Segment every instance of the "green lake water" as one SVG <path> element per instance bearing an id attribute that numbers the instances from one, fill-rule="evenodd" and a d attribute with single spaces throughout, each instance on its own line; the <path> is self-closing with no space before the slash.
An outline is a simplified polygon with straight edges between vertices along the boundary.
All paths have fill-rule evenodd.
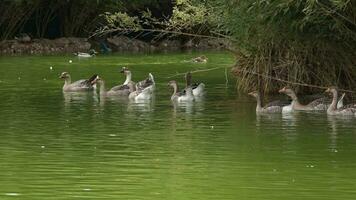
<path id="1" fill-rule="evenodd" d="M 227 84 L 224 69 L 210 71 L 193 74 L 193 80 L 205 82 L 207 91 L 206 97 L 192 104 L 175 105 L 170 100 L 171 90 L 166 86 L 170 76 L 191 70 L 231 66 L 235 60 L 227 53 L 205 53 L 209 58 L 208 64 L 183 63 L 197 54 L 175 54 L 143 55 L 112 55 L 80 60 L 72 56 L 0 57 L 0 200 L 17 199 L 126 199 L 175 199 L 180 200 L 257 199 L 284 199 L 356 199 L 356 118 L 334 118 L 320 112 L 266 115 L 256 116 L 254 99 L 236 91 L 235 80 L 229 75 Z M 102 99 L 92 94 L 62 94 L 63 81 L 57 78 L 62 71 L 69 71 L 73 80 L 87 78 L 96 72 L 104 79 L 108 88 L 123 82 L 125 77 L 118 72 L 124 65 L 131 69 L 135 81 L 144 79 L 149 71 L 154 74 L 157 85 L 154 99 L 148 103 L 135 103 L 122 99 Z M 183 85 L 183 77 L 177 75 L 175 79 Z"/>

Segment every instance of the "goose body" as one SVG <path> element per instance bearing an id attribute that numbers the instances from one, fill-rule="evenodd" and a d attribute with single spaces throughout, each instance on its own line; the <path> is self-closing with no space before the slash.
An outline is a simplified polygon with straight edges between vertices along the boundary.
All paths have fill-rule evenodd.
<path id="1" fill-rule="evenodd" d="M 167 84 L 173 88 L 173 93 L 171 97 L 172 102 L 173 101 L 184 102 L 190 102 L 194 101 L 194 97 L 193 92 L 191 87 L 186 88 L 183 92 L 178 92 L 178 86 L 176 82 L 177 81 L 171 81 Z"/>
<path id="2" fill-rule="evenodd" d="M 329 106 L 327 110 L 327 114 L 330 115 L 347 115 L 349 116 L 356 115 L 356 104 L 352 104 L 344 106 L 340 108 L 337 108 L 338 102 L 337 103 L 338 96 L 338 92 L 336 87 L 330 87 L 324 92 L 331 93 L 333 96 L 332 102 Z"/>
<path id="3" fill-rule="evenodd" d="M 208 59 L 206 56 L 202 55 L 197 57 L 196 57 L 191 60 L 192 62 L 197 63 L 207 63 Z"/>
<path id="4" fill-rule="evenodd" d="M 75 55 L 81 58 L 89 58 L 94 56 L 88 53 L 85 53 L 79 52 Z"/>
<path id="5" fill-rule="evenodd" d="M 96 75 L 94 75 L 88 79 L 84 79 L 76 81 L 72 83 L 70 74 L 67 72 L 63 72 L 60 76 L 59 78 L 64 79 L 65 82 L 63 86 L 63 91 L 66 92 L 75 92 L 90 91 L 94 90 L 96 88 L 96 84 L 91 82 L 98 76 Z"/>
<path id="6" fill-rule="evenodd" d="M 143 89 L 139 88 L 136 85 L 136 88 L 134 88 L 133 84 L 130 83 L 129 85 L 130 89 L 129 99 L 136 100 L 150 100 L 152 97 L 152 92 L 153 94 L 152 87 L 152 86 L 147 87 Z"/>
<path id="7" fill-rule="evenodd" d="M 283 107 L 283 112 L 300 111 L 316 111 L 327 110 L 327 109 L 331 102 L 330 103 L 330 99 L 325 97 L 316 99 L 306 105 L 301 104 L 298 99 L 297 95 L 295 93 L 291 88 L 285 87 L 278 91 L 280 92 L 278 93 L 282 93 L 287 95 L 292 98 L 292 103 L 284 108 Z M 343 96 L 339 101 L 339 106 L 343 105 Z"/>
<path id="8" fill-rule="evenodd" d="M 149 89 L 152 93 L 155 89 L 155 83 L 153 75 L 150 73 L 149 72 L 148 78 L 144 79 L 146 80 L 141 81 L 136 84 L 137 89 L 144 90 L 145 88 L 149 88 Z"/>
<path id="9" fill-rule="evenodd" d="M 260 93 L 258 91 L 254 91 L 249 93 L 248 94 L 256 98 L 257 103 L 256 108 L 256 113 L 281 113 L 283 108 L 286 104 L 284 102 L 280 101 L 274 101 L 269 103 L 262 107 L 262 102 Z"/>
<path id="10" fill-rule="evenodd" d="M 203 83 L 192 83 L 192 76 L 190 72 L 188 72 L 188 74 L 187 72 L 185 76 L 186 82 L 186 88 L 192 88 L 192 90 L 193 96 L 198 97 L 198 96 L 202 96 L 204 94 L 205 90 L 205 84 Z"/>
<path id="11" fill-rule="evenodd" d="M 95 56 L 96 52 L 97 53 L 94 49 L 90 49 L 92 50 L 89 50 L 89 53 L 79 52 L 73 54 L 75 55 L 79 58 L 89 58 Z"/>
<path id="12" fill-rule="evenodd" d="M 124 68 L 120 71 L 120 73 L 124 73 L 126 77 L 125 82 L 123 84 L 112 87 L 108 92 L 109 95 L 113 95 L 128 96 L 130 93 L 130 89 L 128 85 L 129 84 L 135 84 L 132 80 L 132 75 L 131 71 L 129 71 L 126 67 L 122 67 Z"/>
<path id="13" fill-rule="evenodd" d="M 93 79 L 93 83 L 98 83 L 100 86 L 100 95 L 103 96 L 128 96 L 130 92 L 130 90 L 129 86 L 125 85 L 124 84 L 121 88 L 117 87 L 116 88 L 115 90 L 110 89 L 109 91 L 106 91 L 105 86 L 105 81 L 98 76 L 97 75 L 97 79 L 96 77 L 94 81 Z"/>

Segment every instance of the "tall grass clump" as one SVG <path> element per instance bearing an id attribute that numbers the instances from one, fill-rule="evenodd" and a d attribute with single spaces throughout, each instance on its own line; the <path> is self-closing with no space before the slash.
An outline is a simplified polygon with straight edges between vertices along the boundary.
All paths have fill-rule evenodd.
<path id="1" fill-rule="evenodd" d="M 237 39 L 236 47 L 238 51 L 237 60 L 233 71 L 238 77 L 238 88 L 245 91 L 258 88 L 266 92 L 275 91 L 286 83 L 267 78 L 272 77 L 288 81 L 322 86 L 337 85 L 345 89 L 355 90 L 356 84 L 356 3 L 351 1 L 315 0 L 295 0 L 291 1 L 281 0 L 262 0 L 258 1 L 246 0 L 226 0 L 224 5 L 226 12 L 224 25 L 229 29 L 232 36 Z M 297 90 L 310 91 L 314 89 L 296 85 Z"/>

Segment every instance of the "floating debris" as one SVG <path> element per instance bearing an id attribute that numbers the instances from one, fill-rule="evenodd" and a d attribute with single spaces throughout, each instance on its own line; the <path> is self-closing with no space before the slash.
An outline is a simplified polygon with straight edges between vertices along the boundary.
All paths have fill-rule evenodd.
<path id="1" fill-rule="evenodd" d="M 48 68 L 51 70 L 53 70 L 53 67 L 51 66 Z"/>
<path id="2" fill-rule="evenodd" d="M 6 196 L 18 196 L 22 194 L 16 193 L 5 193 Z"/>
<path id="3" fill-rule="evenodd" d="M 110 137 L 115 137 L 117 135 L 115 134 L 109 134 Z"/>
<path id="4" fill-rule="evenodd" d="M 72 63 L 74 61 L 70 60 L 69 59 L 69 63 Z"/>

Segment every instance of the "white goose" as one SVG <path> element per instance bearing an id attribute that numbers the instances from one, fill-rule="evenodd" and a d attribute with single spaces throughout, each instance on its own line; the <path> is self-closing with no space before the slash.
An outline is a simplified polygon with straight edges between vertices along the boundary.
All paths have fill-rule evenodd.
<path id="1" fill-rule="evenodd" d="M 184 102 L 190 102 L 194 101 L 194 97 L 191 86 L 187 88 L 182 92 L 178 92 L 178 86 L 176 82 L 177 81 L 172 80 L 167 84 L 173 88 L 173 93 L 171 97 L 172 102 L 173 101 Z"/>
<path id="2" fill-rule="evenodd" d="M 141 81 L 136 84 L 136 88 L 140 90 L 145 90 L 143 89 L 149 88 L 152 93 L 155 89 L 155 83 L 153 75 L 150 73 L 149 72 L 148 78 L 144 79 L 146 80 Z"/>
<path id="3" fill-rule="evenodd" d="M 88 79 L 84 79 L 76 81 L 72 83 L 70 74 L 67 72 L 62 72 L 59 78 L 64 79 L 65 82 L 63 86 L 63 92 L 75 92 L 90 91 L 94 90 L 96 88 L 94 83 L 91 82 L 98 76 L 96 74 L 91 77 Z"/>
<path id="4" fill-rule="evenodd" d="M 205 84 L 203 83 L 196 83 L 192 84 L 192 77 L 191 72 L 187 72 L 185 76 L 186 82 L 186 88 L 192 88 L 193 95 L 196 97 L 201 96 L 204 94 L 205 86 Z"/>
<path id="5" fill-rule="evenodd" d="M 128 86 L 130 89 L 129 99 L 137 101 L 140 100 L 150 100 L 152 97 L 152 92 L 153 94 L 152 87 L 152 86 L 147 87 L 143 88 L 137 87 L 137 85 L 133 85 L 133 83 L 129 83 Z"/>

